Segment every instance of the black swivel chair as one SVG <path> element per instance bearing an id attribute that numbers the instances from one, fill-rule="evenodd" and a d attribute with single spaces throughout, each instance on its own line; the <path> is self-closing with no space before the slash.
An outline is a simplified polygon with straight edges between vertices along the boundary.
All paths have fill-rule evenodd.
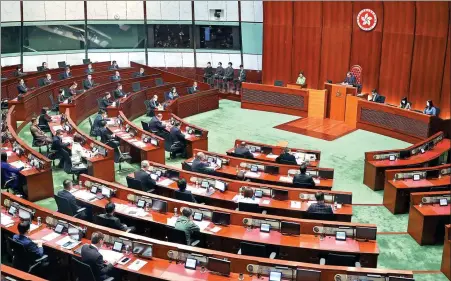
<path id="1" fill-rule="evenodd" d="M 73 166 L 72 163 L 71 159 L 68 152 L 64 150 L 62 150 L 57 153 L 60 153 L 62 156 L 62 161 L 64 161 L 63 169 L 67 174 L 71 174 L 72 176 L 73 181 L 75 181 L 75 176 L 76 176 L 78 180 L 80 174 L 88 172 L 87 167 L 80 167 L 78 168 Z"/>
<path id="2" fill-rule="evenodd" d="M 252 159 L 255 157 L 251 156 L 253 157 L 247 156 L 242 155 L 244 154 L 238 154 L 234 152 L 227 152 L 227 155 L 229 155 L 233 157 L 241 158 Z"/>
<path id="3" fill-rule="evenodd" d="M 149 125 L 147 122 L 143 121 L 141 121 L 141 123 L 143 130 L 148 131 L 146 132 L 150 132 Z"/>
<path id="4" fill-rule="evenodd" d="M 283 159 L 279 161 L 279 164 L 290 165 L 298 165 L 296 161 L 295 162 L 284 160 Z"/>
<path id="5" fill-rule="evenodd" d="M 321 258 L 320 261 L 320 265 L 333 265 L 338 266 L 357 267 L 361 267 L 361 265 L 357 256 L 353 255 L 347 255 L 328 253 L 330 254 L 327 254 L 326 258 Z"/>
<path id="6" fill-rule="evenodd" d="M 314 213 L 306 213 L 305 217 L 306 219 L 317 220 L 335 221 L 336 221 L 336 218 L 334 214 L 330 214 Z"/>
<path id="7" fill-rule="evenodd" d="M 102 98 L 98 98 L 100 99 L 97 99 L 97 102 L 99 110 L 101 109 L 106 110 L 106 109 L 103 105 L 101 101 L 102 101 Z"/>
<path id="8" fill-rule="evenodd" d="M 20 243 L 15 241 L 10 237 L 8 237 L 8 242 L 11 250 L 12 256 L 12 263 L 13 267 L 19 270 L 30 273 L 38 273 L 41 266 L 45 266 L 48 265 L 48 256 L 44 255 L 38 259 L 34 259 L 32 254 L 28 253 L 24 246 Z"/>
<path id="9" fill-rule="evenodd" d="M 265 214 L 268 213 L 264 210 L 262 210 L 258 204 L 254 203 L 239 202 L 238 205 L 238 211 L 250 212 L 255 213 L 260 213 Z"/>
<path id="10" fill-rule="evenodd" d="M 50 110 L 54 112 L 59 112 L 59 104 L 55 102 L 52 93 L 51 95 L 50 93 L 49 98 L 51 102 L 51 108 Z"/>
<path id="11" fill-rule="evenodd" d="M 81 208 L 75 211 L 75 213 L 67 199 L 57 195 L 56 193 L 54 196 L 57 206 L 58 210 L 56 210 L 60 213 L 74 217 L 79 217 L 82 212 L 86 210 L 86 208 Z"/>
<path id="12" fill-rule="evenodd" d="M 72 271 L 77 279 L 79 281 L 97 281 L 93 273 L 91 268 L 88 264 L 84 263 L 79 260 L 75 258 L 72 258 Z M 112 277 L 110 277 L 102 281 L 112 281 L 115 279 Z"/>
<path id="13" fill-rule="evenodd" d="M 119 170 L 120 172 L 122 168 L 121 164 L 124 162 L 128 162 L 129 163 L 132 159 L 132 158 L 129 153 L 130 152 L 123 152 L 121 151 L 119 146 L 118 146 L 114 148 L 115 152 L 115 162 L 118 163 L 119 163 Z M 107 144 L 108 146 L 108 143 Z"/>
<path id="14" fill-rule="evenodd" d="M 200 240 L 196 240 L 188 244 L 188 242 L 186 238 L 185 232 L 181 230 L 175 229 L 175 228 L 171 226 L 167 226 L 167 238 L 169 242 L 172 242 L 185 245 L 192 246 L 197 246 L 200 242 Z"/>
<path id="15" fill-rule="evenodd" d="M 46 86 L 45 85 L 44 80 L 46 79 L 44 78 L 39 78 L 38 81 L 38 87 Z"/>
<path id="16" fill-rule="evenodd" d="M 183 201 L 188 202 L 196 203 L 197 202 L 193 200 L 193 195 L 188 193 L 181 192 L 178 190 L 176 190 L 175 193 L 175 199 Z"/>
<path id="17" fill-rule="evenodd" d="M 98 216 L 95 216 L 94 222 L 99 225 L 106 227 L 112 228 L 117 230 L 121 230 L 122 229 L 118 228 L 113 220 L 102 217 L 100 215 L 96 215 Z M 126 231 L 126 232 L 130 232 L 131 229 L 128 228 Z"/>
<path id="18" fill-rule="evenodd" d="M 239 255 L 255 256 L 256 257 L 267 258 L 274 259 L 276 256 L 276 252 L 271 252 L 268 256 L 267 250 L 265 245 L 251 243 L 245 242 L 240 242 L 240 249 L 238 252 Z"/>
<path id="19" fill-rule="evenodd" d="M 135 190 L 143 191 L 142 182 L 134 178 L 128 176 L 126 177 L 127 185 L 128 187 Z"/>
<path id="20" fill-rule="evenodd" d="M 93 122 L 92 121 L 91 117 L 88 117 L 88 119 L 90 127 L 90 136 L 97 138 L 97 136 L 94 132 Z"/>
<path id="21" fill-rule="evenodd" d="M 37 139 L 33 137 L 32 143 L 32 147 L 38 147 L 39 151 L 39 153 L 43 154 L 42 153 L 41 148 L 44 147 L 48 148 L 47 149 L 47 153 L 49 150 L 49 144 L 48 144 L 44 141 L 37 140 Z"/>
<path id="22" fill-rule="evenodd" d="M 150 105 L 150 101 L 149 100 L 145 100 L 144 102 L 146 109 L 146 115 L 150 117 L 153 117 L 155 114 Z"/>
<path id="23" fill-rule="evenodd" d="M 159 86 L 164 85 L 164 82 L 162 78 L 156 78 L 155 81 L 156 86 Z"/>

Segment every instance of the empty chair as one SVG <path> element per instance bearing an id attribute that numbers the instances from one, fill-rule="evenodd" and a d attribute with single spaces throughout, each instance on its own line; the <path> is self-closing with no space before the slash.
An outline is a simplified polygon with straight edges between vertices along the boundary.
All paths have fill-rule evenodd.
<path id="1" fill-rule="evenodd" d="M 54 196 L 58 209 L 57 211 L 63 214 L 68 215 L 74 217 L 78 217 L 81 213 L 87 209 L 85 208 L 81 208 L 75 211 L 73 210 L 68 200 L 67 199 L 57 195 L 56 193 Z"/>
<path id="2" fill-rule="evenodd" d="M 327 254 L 326 258 L 321 258 L 320 261 L 320 265 L 331 265 L 340 266 L 357 267 L 361 267 L 358 257 L 354 255 L 347 255 L 328 253 L 330 254 Z"/>
<path id="3" fill-rule="evenodd" d="M 240 242 L 240 249 L 238 252 L 239 255 L 245 255 L 258 257 L 274 259 L 276 257 L 276 253 L 275 252 L 271 252 L 268 256 L 267 251 L 267 250 L 265 245 L 251 243 L 245 242 Z"/>
<path id="4" fill-rule="evenodd" d="M 44 78 L 39 78 L 38 81 L 38 86 L 40 87 L 45 86 L 44 80 L 46 79 Z"/>
<path id="5" fill-rule="evenodd" d="M 84 263 L 79 260 L 75 258 L 72 258 L 72 271 L 76 278 L 80 281 L 97 281 L 93 273 L 91 268 L 88 264 Z M 112 281 L 114 280 L 113 276 L 108 278 L 101 281 Z"/>
<path id="6" fill-rule="evenodd" d="M 59 107 L 58 103 L 55 102 L 52 93 L 51 95 L 50 93 L 49 98 L 51 102 L 51 108 L 50 110 L 55 112 L 59 112 Z"/>
<path id="7" fill-rule="evenodd" d="M 141 121 L 141 123 L 143 130 L 148 131 L 146 132 L 150 132 L 148 123 L 144 121 Z"/>
<path id="8" fill-rule="evenodd" d="M 140 82 L 135 82 L 133 83 L 132 84 L 132 88 L 133 92 L 136 92 L 141 90 Z"/>
<path id="9" fill-rule="evenodd" d="M 115 162 L 118 163 L 119 163 L 119 172 L 121 169 L 121 163 L 126 162 L 130 162 L 132 159 L 128 152 L 121 152 L 120 148 L 118 145 L 115 149 Z"/>
<path id="10" fill-rule="evenodd" d="M 64 150 L 59 151 L 59 152 L 62 156 L 62 160 L 63 162 L 64 160 L 63 169 L 67 174 L 71 174 L 73 179 L 74 181 L 76 176 L 78 180 L 78 178 L 80 174 L 85 173 L 87 173 L 87 168 L 85 167 L 74 167 L 72 164 L 71 157 L 70 159 L 69 153 Z"/>
<path id="11" fill-rule="evenodd" d="M 188 245 L 188 244 L 185 232 L 181 230 L 175 229 L 175 228 L 171 226 L 167 226 L 167 238 L 169 242 L 172 242 L 185 245 Z M 200 242 L 200 240 L 195 240 L 189 244 L 189 246 L 195 246 L 199 244 Z"/>
<path id="12" fill-rule="evenodd" d="M 22 271 L 35 274 L 39 272 L 41 266 L 46 266 L 48 256 L 44 255 L 38 259 L 34 259 L 34 255 L 30 254 L 21 243 L 15 241 L 10 237 L 8 237 L 8 241 L 12 254 L 12 261 L 13 267 Z"/>
<path id="13" fill-rule="evenodd" d="M 58 62 L 58 67 L 61 68 L 65 68 L 66 66 L 66 62 L 65 61 L 62 61 Z"/>

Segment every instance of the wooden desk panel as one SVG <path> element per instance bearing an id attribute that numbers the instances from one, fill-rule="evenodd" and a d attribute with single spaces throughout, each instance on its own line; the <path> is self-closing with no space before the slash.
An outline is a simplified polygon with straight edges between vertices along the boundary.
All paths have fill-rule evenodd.
<path id="1" fill-rule="evenodd" d="M 297 89 L 259 84 L 247 83 L 243 82 L 242 85 L 241 104 L 241 108 L 280 113 L 306 117 L 307 115 L 309 100 L 308 89 Z"/>
<path id="2" fill-rule="evenodd" d="M 2 264 L 1 269 L 1 277 L 5 278 L 6 277 L 11 277 L 18 281 L 47 281 L 47 280 L 28 273 L 26 272 L 21 271 L 9 266 Z"/>
<path id="3" fill-rule="evenodd" d="M 444 244 L 442 257 L 441 270 L 450 281 L 451 279 L 451 225 L 449 224 L 445 226 L 445 231 Z"/>

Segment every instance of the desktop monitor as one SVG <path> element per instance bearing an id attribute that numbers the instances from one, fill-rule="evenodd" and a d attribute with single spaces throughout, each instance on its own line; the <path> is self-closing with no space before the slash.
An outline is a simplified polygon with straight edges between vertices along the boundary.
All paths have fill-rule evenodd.
<path id="1" fill-rule="evenodd" d="M 406 159 L 410 157 L 411 155 L 411 150 L 402 150 L 401 152 L 400 150 L 399 158 L 402 159 Z"/>
<path id="2" fill-rule="evenodd" d="M 162 200 L 154 199 L 152 201 L 152 210 L 157 211 L 161 213 L 166 213 L 167 211 L 167 202 Z"/>
<path id="3" fill-rule="evenodd" d="M 150 174 L 151 178 L 155 181 L 158 181 L 159 177 L 158 174 L 154 173 L 152 173 Z"/>
<path id="4" fill-rule="evenodd" d="M 388 279 L 388 281 L 414 281 L 414 278 L 404 277 L 399 277 L 389 276 Z"/>
<path id="5" fill-rule="evenodd" d="M 439 178 L 440 174 L 440 170 L 429 170 L 431 171 L 426 171 L 426 178 L 430 179 L 431 178 Z"/>
<path id="6" fill-rule="evenodd" d="M 24 220 L 31 221 L 33 216 L 32 213 L 29 212 L 21 208 L 19 208 L 18 212 L 18 216 L 21 220 L 26 221 Z"/>
<path id="7" fill-rule="evenodd" d="M 217 258 L 209 257 L 208 259 L 207 268 L 209 271 L 217 273 L 221 275 L 228 276 L 230 275 L 231 262 L 227 260 Z"/>
<path id="8" fill-rule="evenodd" d="M 118 252 L 122 252 L 122 249 L 124 245 L 123 244 L 121 241 L 115 241 L 113 245 L 112 250 Z"/>
<path id="9" fill-rule="evenodd" d="M 230 225 L 230 214 L 228 213 L 213 211 L 212 216 L 212 221 L 214 224 L 223 225 L 225 226 Z"/>
<path id="10" fill-rule="evenodd" d="M 415 181 L 419 181 L 421 179 L 421 175 L 419 174 L 413 174 L 413 180 Z"/>
<path id="11" fill-rule="evenodd" d="M 255 153 L 256 152 L 256 148 L 257 147 L 254 146 L 250 147 L 249 151 L 250 149 L 250 152 Z"/>
<path id="12" fill-rule="evenodd" d="M 158 146 L 158 140 L 154 138 L 151 138 L 150 141 L 151 144 L 155 146 Z"/>
<path id="13" fill-rule="evenodd" d="M 269 281 L 281 281 L 282 277 L 282 272 L 271 271 L 269 274 Z"/>
<path id="14" fill-rule="evenodd" d="M 288 200 L 288 190 L 272 189 L 272 198 L 276 200 L 280 200 L 283 201 Z"/>
<path id="15" fill-rule="evenodd" d="M 367 227 L 357 226 L 356 229 L 355 235 L 356 239 L 372 240 L 376 240 L 376 238 L 377 228 L 373 227 Z"/>
<path id="16" fill-rule="evenodd" d="M 180 177 L 180 173 L 178 171 L 170 170 L 166 170 L 165 176 L 168 178 L 173 179 L 178 179 Z"/>
<path id="17" fill-rule="evenodd" d="M 133 241 L 132 244 L 132 249 L 133 254 L 137 255 L 142 258 L 152 259 L 152 244 L 143 243 L 141 242 L 137 242 Z"/>
<path id="18" fill-rule="evenodd" d="M 215 187 L 214 185 L 215 189 L 216 189 L 222 192 L 224 192 L 226 189 L 226 183 L 222 181 L 216 180 L 215 183 Z"/>
<path id="19" fill-rule="evenodd" d="M 300 235 L 300 224 L 298 223 L 291 222 L 281 221 L 280 232 L 284 235 Z"/>
<path id="20" fill-rule="evenodd" d="M 269 233 L 271 229 L 271 225 L 267 223 L 261 223 L 260 228 L 260 232 Z"/>
<path id="21" fill-rule="evenodd" d="M 338 203 L 339 204 L 352 204 L 352 194 L 336 194 L 334 197 L 334 202 Z"/>
<path id="22" fill-rule="evenodd" d="M 333 179 L 334 175 L 334 171 L 332 170 L 318 170 L 318 177 L 324 179 Z"/>
<path id="23" fill-rule="evenodd" d="M 266 173 L 275 175 L 273 174 L 279 174 L 279 167 L 275 166 L 265 166 L 264 171 Z"/>
<path id="24" fill-rule="evenodd" d="M 319 281 L 321 276 L 321 271 L 306 269 L 297 269 L 296 272 L 296 281 Z"/>
<path id="25" fill-rule="evenodd" d="M 101 194 L 107 198 L 110 198 L 111 196 L 111 191 L 110 189 L 106 187 L 102 187 Z"/>
<path id="26" fill-rule="evenodd" d="M 185 268 L 190 269 L 191 269 L 195 270 L 197 265 L 197 260 L 193 258 L 187 258 L 185 262 Z"/>

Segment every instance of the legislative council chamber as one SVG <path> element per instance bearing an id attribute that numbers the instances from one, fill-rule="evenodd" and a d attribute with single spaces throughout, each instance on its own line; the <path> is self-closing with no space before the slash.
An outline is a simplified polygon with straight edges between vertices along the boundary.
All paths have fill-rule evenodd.
<path id="1" fill-rule="evenodd" d="M 1 1 L 1 281 L 258 281 L 451 281 L 451 1 L 81 1 Z"/>

